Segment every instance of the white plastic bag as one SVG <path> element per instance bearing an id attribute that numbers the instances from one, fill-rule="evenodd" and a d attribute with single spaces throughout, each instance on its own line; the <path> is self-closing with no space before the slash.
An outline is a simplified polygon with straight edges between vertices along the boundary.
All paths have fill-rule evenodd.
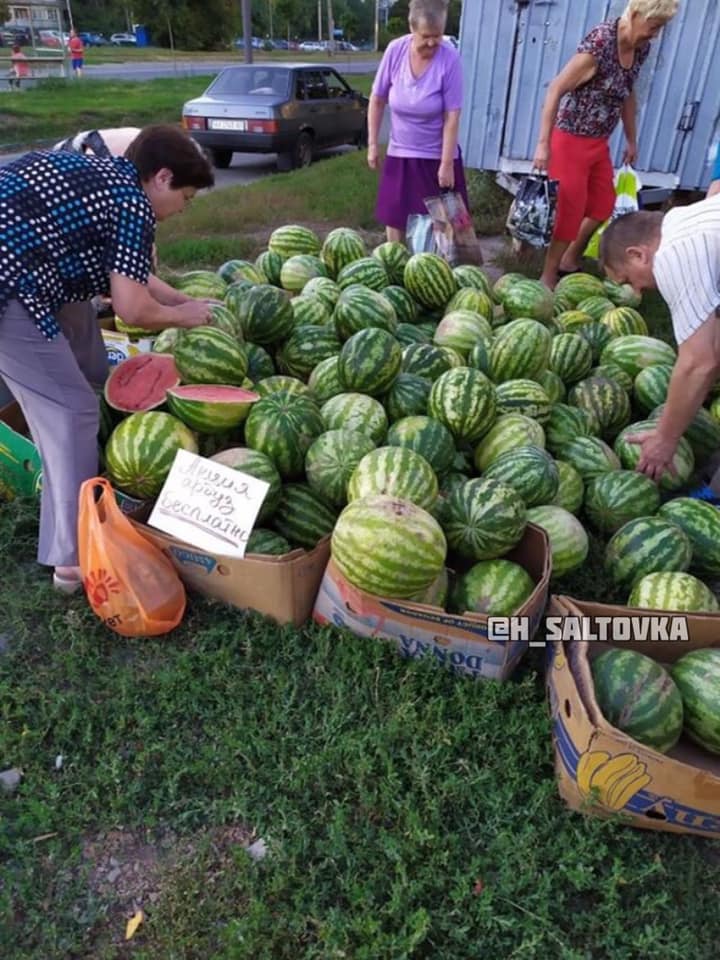
<path id="1" fill-rule="evenodd" d="M 611 217 L 597 229 L 591 238 L 584 252 L 584 256 L 597 259 L 599 255 L 600 238 L 608 224 L 619 217 L 639 210 L 638 196 L 642 183 L 637 173 L 632 166 L 625 164 L 616 172 L 615 181 L 616 202 Z"/>

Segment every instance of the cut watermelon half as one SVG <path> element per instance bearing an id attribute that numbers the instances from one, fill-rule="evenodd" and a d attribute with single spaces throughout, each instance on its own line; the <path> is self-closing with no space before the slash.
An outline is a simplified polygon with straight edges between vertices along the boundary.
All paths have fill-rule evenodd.
<path id="1" fill-rule="evenodd" d="M 105 385 L 104 394 L 107 404 L 119 412 L 131 413 L 152 410 L 165 404 L 168 389 L 178 386 L 181 379 L 172 356 L 167 354 L 142 353 L 125 360 L 112 369 Z"/>
<path id="2" fill-rule="evenodd" d="M 167 401 L 170 411 L 192 429 L 200 433 L 212 434 L 225 432 L 233 429 L 245 420 L 253 403 L 261 398 L 259 394 L 237 387 L 227 385 L 194 385 L 174 386 L 167 391 Z"/>

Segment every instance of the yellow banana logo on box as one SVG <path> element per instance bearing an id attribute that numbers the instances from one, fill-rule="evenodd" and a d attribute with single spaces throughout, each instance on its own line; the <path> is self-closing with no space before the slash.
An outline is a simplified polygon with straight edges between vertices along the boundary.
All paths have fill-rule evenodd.
<path id="1" fill-rule="evenodd" d="M 586 751 L 578 760 L 576 775 L 578 787 L 583 796 L 589 798 L 594 794 L 602 805 L 614 811 L 622 810 L 631 798 L 650 783 L 652 778 L 647 774 L 647 765 L 631 753 L 622 753 L 612 757 L 605 751 Z"/>

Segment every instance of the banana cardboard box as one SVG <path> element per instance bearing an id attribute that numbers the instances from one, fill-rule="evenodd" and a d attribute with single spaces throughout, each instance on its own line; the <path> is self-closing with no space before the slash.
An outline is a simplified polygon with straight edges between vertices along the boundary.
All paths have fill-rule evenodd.
<path id="1" fill-rule="evenodd" d="M 560 794 L 571 809 L 605 818 L 614 816 L 632 826 L 654 830 L 720 837 L 720 757 L 710 754 L 683 737 L 675 748 L 664 754 L 637 742 L 611 725 L 604 717 L 595 699 L 590 663 L 609 645 L 634 649 L 665 663 L 672 663 L 694 648 L 720 645 L 719 631 L 712 640 L 620 642 L 616 641 L 556 640 L 548 645 L 547 686 L 551 712 L 556 771 Z M 584 616 L 569 598 L 552 596 L 549 615 L 574 618 Z"/>
<path id="2" fill-rule="evenodd" d="M 316 622 L 348 629 L 357 636 L 393 641 L 402 655 L 414 658 L 428 656 L 457 673 L 477 678 L 507 679 L 514 671 L 541 623 L 548 596 L 551 562 L 548 539 L 543 529 L 528 523 L 523 540 L 506 558 L 523 565 L 536 583 L 534 591 L 512 620 L 473 613 L 451 614 L 439 607 L 371 595 L 349 584 L 331 560 L 327 568 L 316 599 L 313 617 Z"/>

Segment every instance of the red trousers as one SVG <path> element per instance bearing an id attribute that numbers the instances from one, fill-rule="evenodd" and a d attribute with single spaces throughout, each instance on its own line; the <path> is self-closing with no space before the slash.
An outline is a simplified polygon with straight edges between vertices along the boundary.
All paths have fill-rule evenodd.
<path id="1" fill-rule="evenodd" d="M 603 222 L 611 216 L 615 203 L 614 174 L 607 139 L 574 135 L 554 127 L 551 138 L 548 173 L 551 178 L 559 181 L 558 201 L 553 239 L 570 243 L 576 239 L 582 220 L 586 217 Z"/>

